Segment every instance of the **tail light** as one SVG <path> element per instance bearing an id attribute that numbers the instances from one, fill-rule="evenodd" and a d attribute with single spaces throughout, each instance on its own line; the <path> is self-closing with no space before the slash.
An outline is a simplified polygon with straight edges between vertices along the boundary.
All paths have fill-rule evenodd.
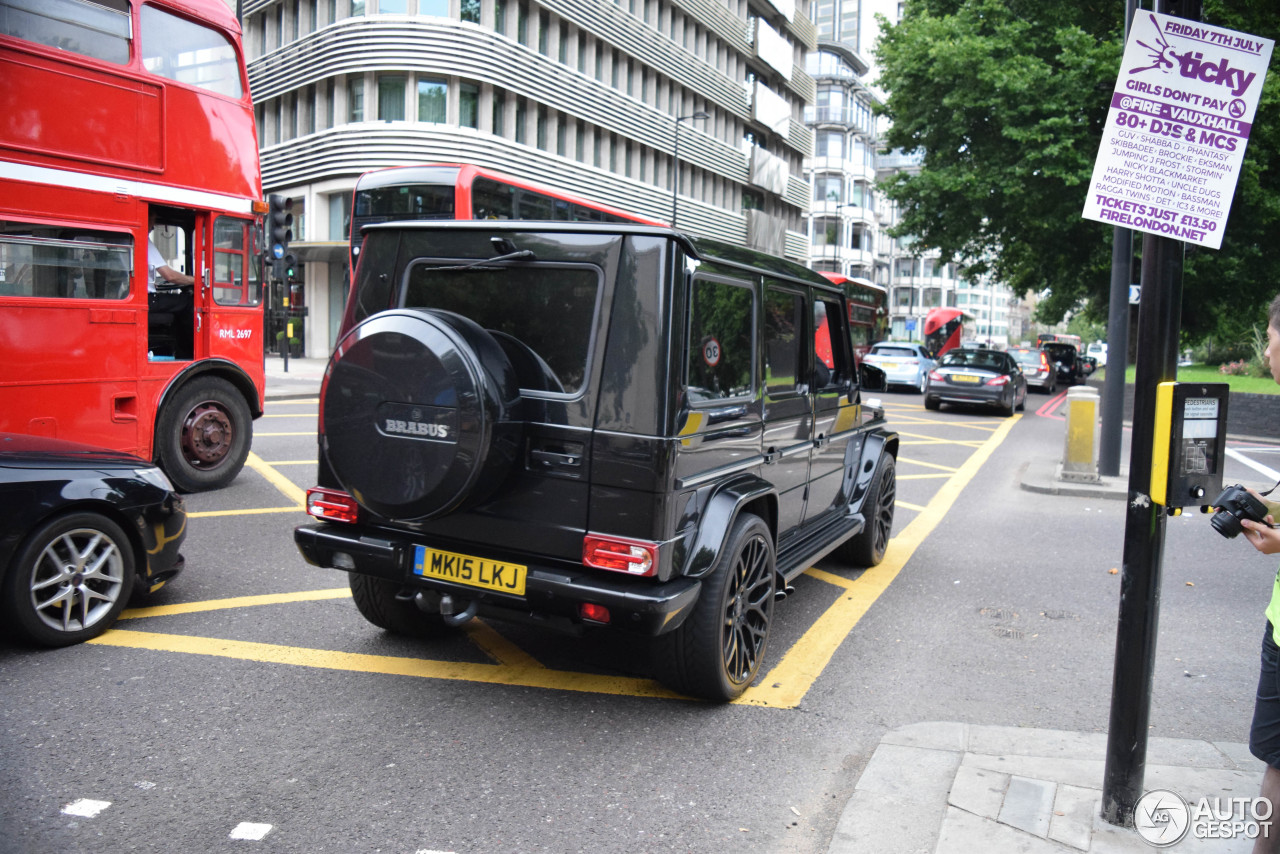
<path id="1" fill-rule="evenodd" d="M 990 379 L 986 381 L 986 384 L 990 386 L 1002 386 L 1008 383 L 1010 379 L 1010 377 L 1006 375 L 1002 375 Z"/>
<path id="2" fill-rule="evenodd" d="M 935 370 L 929 373 L 929 378 L 934 381 L 941 382 L 945 382 L 945 377 L 939 371 Z"/>
<path id="3" fill-rule="evenodd" d="M 588 535 L 584 538 L 583 553 L 583 563 L 593 568 L 623 573 L 634 576 L 652 576 L 656 574 L 658 563 L 658 544 L 650 542 L 597 535 Z"/>
<path id="4" fill-rule="evenodd" d="M 355 500 L 347 493 L 336 490 L 314 487 L 307 491 L 306 505 L 308 514 L 320 520 L 353 523 L 358 521 L 359 507 Z"/>
<path id="5" fill-rule="evenodd" d="M 1040 356 L 1041 362 L 1041 368 L 1044 370 L 1048 370 L 1050 366 L 1048 360 L 1047 355 L 1042 352 Z"/>

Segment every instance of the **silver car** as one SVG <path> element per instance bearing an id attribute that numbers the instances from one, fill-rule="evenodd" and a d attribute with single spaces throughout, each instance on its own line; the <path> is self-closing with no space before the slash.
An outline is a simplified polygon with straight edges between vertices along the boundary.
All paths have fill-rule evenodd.
<path id="1" fill-rule="evenodd" d="M 887 385 L 901 385 L 910 386 L 922 394 L 926 387 L 928 375 L 936 366 L 936 362 L 926 347 L 918 343 L 885 341 L 874 344 L 870 350 L 863 358 L 864 362 L 874 366 L 885 372 Z"/>

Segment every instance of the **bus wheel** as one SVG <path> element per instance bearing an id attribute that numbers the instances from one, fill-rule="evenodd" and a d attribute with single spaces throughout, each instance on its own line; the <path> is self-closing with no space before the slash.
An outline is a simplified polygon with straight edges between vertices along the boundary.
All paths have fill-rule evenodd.
<path id="1" fill-rule="evenodd" d="M 252 438 L 252 421 L 248 406 L 242 395 L 228 382 L 217 377 L 205 376 L 196 379 L 181 389 L 173 400 L 166 404 L 159 422 L 157 441 L 160 464 L 178 489 L 187 492 L 215 489 L 226 485 L 237 475 L 247 458 Z"/>

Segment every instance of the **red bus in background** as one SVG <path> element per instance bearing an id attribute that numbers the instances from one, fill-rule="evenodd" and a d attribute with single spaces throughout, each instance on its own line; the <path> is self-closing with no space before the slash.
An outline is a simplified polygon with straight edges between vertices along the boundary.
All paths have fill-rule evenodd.
<path id="1" fill-rule="evenodd" d="M 1046 343 L 1063 343 L 1070 344 L 1075 347 L 1079 355 L 1085 355 L 1085 348 L 1079 335 L 1062 333 L 1042 333 L 1037 336 L 1036 346 L 1039 347 Z"/>
<path id="2" fill-rule="evenodd" d="M 842 287 L 848 302 L 849 322 L 854 354 L 859 359 L 868 352 L 873 344 L 888 337 L 887 304 L 887 289 L 865 278 L 845 276 L 837 273 L 823 272 L 825 278 Z"/>
<path id="3" fill-rule="evenodd" d="M 925 318 L 923 329 L 923 343 L 934 355 L 935 359 L 951 349 L 961 346 L 963 330 L 963 323 L 967 316 L 962 310 L 956 308 L 938 307 L 930 310 Z"/>
<path id="4" fill-rule="evenodd" d="M 471 164 L 427 164 L 379 169 L 362 174 L 354 187 L 350 233 L 350 269 L 354 275 L 362 238 L 359 230 L 365 225 L 390 221 L 426 220 L 517 219 L 547 221 L 628 222 L 664 226 L 668 223 L 642 217 L 598 203 L 566 194 Z"/>
<path id="5" fill-rule="evenodd" d="M 0 235 L 0 431 L 52 436 L 129 452 L 159 462 L 180 490 L 220 487 L 237 475 L 250 450 L 253 419 L 262 414 L 264 387 L 262 292 L 257 238 L 262 210 L 257 140 L 238 22 L 223 0 L 66 0 L 30 3 L 0 0 Z"/>

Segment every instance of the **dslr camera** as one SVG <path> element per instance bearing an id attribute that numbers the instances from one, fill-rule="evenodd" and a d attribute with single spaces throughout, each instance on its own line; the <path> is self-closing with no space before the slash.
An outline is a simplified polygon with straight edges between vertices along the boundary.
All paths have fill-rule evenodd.
<path id="1" fill-rule="evenodd" d="M 1213 528 L 1224 537 L 1234 538 L 1242 532 L 1241 520 L 1245 519 L 1264 524 L 1268 511 L 1265 505 L 1240 484 L 1227 487 L 1210 506 L 1217 508 L 1210 521 Z"/>

